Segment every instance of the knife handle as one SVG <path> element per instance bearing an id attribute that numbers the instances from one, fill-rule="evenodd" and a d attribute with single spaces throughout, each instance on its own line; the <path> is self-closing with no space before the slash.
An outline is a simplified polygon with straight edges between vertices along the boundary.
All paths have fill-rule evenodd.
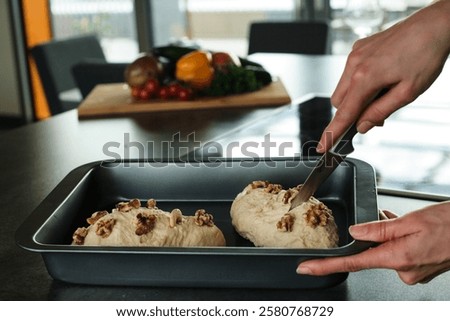
<path id="1" fill-rule="evenodd" d="M 330 150 L 333 153 L 338 154 L 344 156 L 346 156 L 354 151 L 354 149 L 352 141 L 353 137 L 358 133 L 356 125 L 356 123 L 353 123 Z"/>

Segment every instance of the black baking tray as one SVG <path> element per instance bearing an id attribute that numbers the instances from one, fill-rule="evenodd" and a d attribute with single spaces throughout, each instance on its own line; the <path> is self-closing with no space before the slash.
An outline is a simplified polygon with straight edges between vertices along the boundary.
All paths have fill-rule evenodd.
<path id="1" fill-rule="evenodd" d="M 16 243 L 25 249 L 41 253 L 49 273 L 54 279 L 74 283 L 104 285 L 252 288 L 322 288 L 335 285 L 345 280 L 349 273 L 341 273 L 318 277 L 298 275 L 295 271 L 298 264 L 306 259 L 348 255 L 360 252 L 370 247 L 371 243 L 353 240 L 348 231 L 348 225 L 378 220 L 375 176 L 373 168 L 365 162 L 349 158 L 338 167 L 314 195 L 332 209 L 339 230 L 340 242 L 337 248 L 323 249 L 257 248 L 237 234 L 232 227 L 229 211 L 233 199 L 246 185 L 255 180 L 267 180 L 288 187 L 293 187 L 304 181 L 315 161 L 296 158 L 271 160 L 265 159 L 216 159 L 206 162 L 172 162 L 139 160 L 94 162 L 73 169 L 23 223 L 16 233 Z M 144 201 L 150 198 L 156 199 L 160 209 L 169 210 L 178 207 L 186 214 L 192 214 L 197 208 L 204 208 L 214 215 L 216 225 L 223 231 L 227 242 L 227 247 L 195 247 L 185 248 L 163 247 L 103 247 L 71 246 L 71 236 L 77 227 L 86 225 L 85 221 L 95 210 L 112 209 L 116 202 L 137 198 Z"/>

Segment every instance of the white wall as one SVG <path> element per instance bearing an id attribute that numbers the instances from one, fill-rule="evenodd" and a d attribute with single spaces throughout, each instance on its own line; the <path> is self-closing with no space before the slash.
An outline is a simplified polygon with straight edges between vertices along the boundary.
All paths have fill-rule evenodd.
<path id="1" fill-rule="evenodd" d="M 20 94 L 20 83 L 18 77 L 17 66 L 15 61 L 13 35 L 14 34 L 12 26 L 8 0 L 0 0 L 0 42 L 1 46 L 0 53 L 0 116 L 15 117 L 22 117 L 22 112 Z"/>

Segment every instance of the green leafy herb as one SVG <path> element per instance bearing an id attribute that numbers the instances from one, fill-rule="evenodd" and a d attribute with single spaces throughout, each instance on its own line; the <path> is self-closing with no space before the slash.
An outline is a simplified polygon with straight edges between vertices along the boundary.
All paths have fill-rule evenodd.
<path id="1" fill-rule="evenodd" d="M 271 77 L 269 73 L 262 68 L 253 66 L 239 67 L 241 66 L 230 66 L 226 71 L 216 71 L 212 82 L 209 88 L 204 91 L 205 96 L 223 96 L 235 94 L 239 94 L 258 90 L 267 84 L 271 82 Z"/>

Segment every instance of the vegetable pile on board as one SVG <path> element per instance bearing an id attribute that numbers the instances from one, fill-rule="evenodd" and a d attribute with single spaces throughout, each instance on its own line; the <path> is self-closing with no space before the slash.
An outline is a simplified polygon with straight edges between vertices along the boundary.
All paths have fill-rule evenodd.
<path id="1" fill-rule="evenodd" d="M 272 82 L 272 76 L 261 65 L 227 52 L 213 52 L 200 49 L 196 47 L 189 47 L 169 45 L 155 48 L 149 53 L 143 54 L 126 67 L 125 74 L 125 81 L 130 86 L 132 97 L 138 100 L 164 99 L 190 100 L 195 97 L 208 96 L 216 97 L 255 91 Z"/>

